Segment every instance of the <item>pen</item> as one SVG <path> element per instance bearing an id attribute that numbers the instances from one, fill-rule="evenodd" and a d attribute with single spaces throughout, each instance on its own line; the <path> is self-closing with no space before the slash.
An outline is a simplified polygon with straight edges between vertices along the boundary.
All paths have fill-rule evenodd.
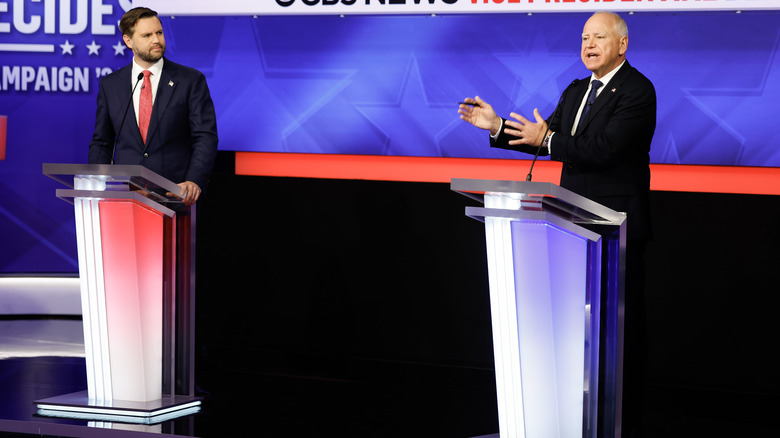
<path id="1" fill-rule="evenodd" d="M 464 105 L 475 106 L 479 106 L 479 104 L 475 102 L 474 103 L 464 102 L 459 102 L 459 105 Z"/>

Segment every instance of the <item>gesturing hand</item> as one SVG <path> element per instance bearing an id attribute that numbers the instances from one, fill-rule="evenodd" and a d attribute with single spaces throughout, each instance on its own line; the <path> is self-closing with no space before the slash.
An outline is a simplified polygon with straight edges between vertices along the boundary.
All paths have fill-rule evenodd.
<path id="1" fill-rule="evenodd" d="M 507 135 L 511 135 L 520 138 L 508 141 L 510 145 L 518 145 L 522 144 L 534 146 L 538 146 L 542 144 L 547 127 L 547 123 L 541 116 L 538 109 L 534 109 L 534 117 L 537 122 L 532 122 L 521 115 L 513 112 L 509 116 L 516 120 L 507 120 L 504 131 Z"/>
<path id="2" fill-rule="evenodd" d="M 496 114 L 491 105 L 484 101 L 477 95 L 473 98 L 468 97 L 464 99 L 465 104 L 460 104 L 458 112 L 462 120 L 466 121 L 479 128 L 489 130 L 491 135 L 495 135 L 501 127 L 501 120 Z"/>

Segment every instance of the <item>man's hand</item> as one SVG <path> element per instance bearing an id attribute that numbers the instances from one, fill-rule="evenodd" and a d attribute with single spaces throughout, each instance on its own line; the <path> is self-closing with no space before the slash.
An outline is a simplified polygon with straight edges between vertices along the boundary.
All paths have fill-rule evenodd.
<path id="1" fill-rule="evenodd" d="M 535 123 L 514 112 L 509 115 L 517 121 L 507 120 L 504 132 L 509 135 L 515 136 L 520 138 L 508 141 L 510 145 L 520 145 L 522 144 L 534 146 L 538 146 L 542 144 L 547 127 L 547 123 L 541 116 L 538 109 L 534 109 Z"/>
<path id="2" fill-rule="evenodd" d="M 198 199 L 201 193 L 201 188 L 195 183 L 190 181 L 186 181 L 177 185 L 181 187 L 180 193 L 176 196 L 182 197 L 182 201 L 185 205 L 190 206 L 194 204 Z M 167 195 L 172 196 L 170 193 Z"/>
<path id="3" fill-rule="evenodd" d="M 464 99 L 465 104 L 460 104 L 458 112 L 462 120 L 466 121 L 479 128 L 489 130 L 491 135 L 496 135 L 501 127 L 501 120 L 496 114 L 491 105 L 482 100 L 478 95 L 477 97 Z"/>

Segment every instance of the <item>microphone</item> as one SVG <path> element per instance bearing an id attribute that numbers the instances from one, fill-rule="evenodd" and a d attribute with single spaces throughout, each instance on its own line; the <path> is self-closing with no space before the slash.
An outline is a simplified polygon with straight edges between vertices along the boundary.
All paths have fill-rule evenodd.
<path id="1" fill-rule="evenodd" d="M 118 130 L 116 136 L 112 151 L 112 157 L 110 163 L 112 165 L 114 164 L 115 158 L 114 158 L 119 137 L 119 133 L 120 134 L 123 127 L 126 116 L 133 101 L 134 92 L 140 82 L 143 78 L 143 73 L 138 73 L 137 80 L 135 84 L 132 89 L 130 99 L 129 99 L 121 122 Z"/>
<path id="2" fill-rule="evenodd" d="M 559 100 L 553 113 L 548 120 L 551 122 L 555 117 L 559 110 L 562 102 L 565 96 L 567 91 L 574 85 L 578 83 L 581 79 L 575 79 L 564 91 L 559 99 Z M 526 178 L 526 182 L 532 181 L 532 174 L 533 168 L 540 152 L 544 144 L 540 144 L 538 147 L 533 159 L 529 171 Z M 547 127 L 543 136 L 543 142 L 550 130 L 549 121 Z"/>

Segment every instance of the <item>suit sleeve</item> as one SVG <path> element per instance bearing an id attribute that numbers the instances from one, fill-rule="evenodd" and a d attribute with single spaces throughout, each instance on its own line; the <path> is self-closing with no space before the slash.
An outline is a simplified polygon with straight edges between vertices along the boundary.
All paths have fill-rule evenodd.
<path id="1" fill-rule="evenodd" d="M 633 82 L 624 84 L 619 94 L 608 103 L 590 123 L 582 133 L 572 136 L 567 132 L 560 130 L 560 123 L 553 122 L 553 130 L 557 133 L 553 136 L 551 148 L 552 152 L 551 159 L 562 162 L 566 165 L 585 170 L 596 170 L 608 168 L 629 160 L 642 154 L 646 155 L 649 151 L 637 149 L 650 148 L 647 139 L 651 139 L 655 129 L 656 117 L 656 99 L 654 87 L 651 82 L 642 76 Z"/>
<path id="2" fill-rule="evenodd" d="M 215 110 L 204 74 L 198 72 L 189 100 L 189 119 L 191 135 L 191 155 L 185 180 L 195 182 L 201 189 L 205 188 L 214 165 L 217 152 L 218 142 L 217 127 Z"/>
<path id="3" fill-rule="evenodd" d="M 97 102 L 95 129 L 89 145 L 88 163 L 93 164 L 110 164 L 113 150 L 113 144 L 115 136 L 113 125 L 111 121 L 104 85 L 104 81 L 100 81 Z"/>
<path id="4" fill-rule="evenodd" d="M 516 138 L 516 137 L 505 134 L 506 120 L 502 118 L 502 128 L 496 138 L 491 137 L 491 147 L 494 147 L 522 152 L 536 155 L 538 150 L 540 156 L 546 156 L 550 154 L 548 148 L 542 148 L 539 151 L 537 146 L 521 145 L 509 145 L 509 141 Z M 559 107 L 552 115 L 547 118 L 547 122 L 551 132 L 557 133 L 561 131 L 561 112 L 564 102 L 560 102 Z M 572 91 L 579 80 L 575 80 L 563 91 L 562 96 L 566 97 L 572 94 Z"/>
<path id="5" fill-rule="evenodd" d="M 505 134 L 506 120 L 502 118 L 502 126 L 501 130 L 496 138 L 490 137 L 490 143 L 491 147 L 517 151 L 536 155 L 538 147 L 537 146 L 521 145 L 510 145 L 508 141 L 518 138 Z M 550 154 L 547 148 L 542 148 L 539 152 L 539 156 L 545 156 Z"/>

